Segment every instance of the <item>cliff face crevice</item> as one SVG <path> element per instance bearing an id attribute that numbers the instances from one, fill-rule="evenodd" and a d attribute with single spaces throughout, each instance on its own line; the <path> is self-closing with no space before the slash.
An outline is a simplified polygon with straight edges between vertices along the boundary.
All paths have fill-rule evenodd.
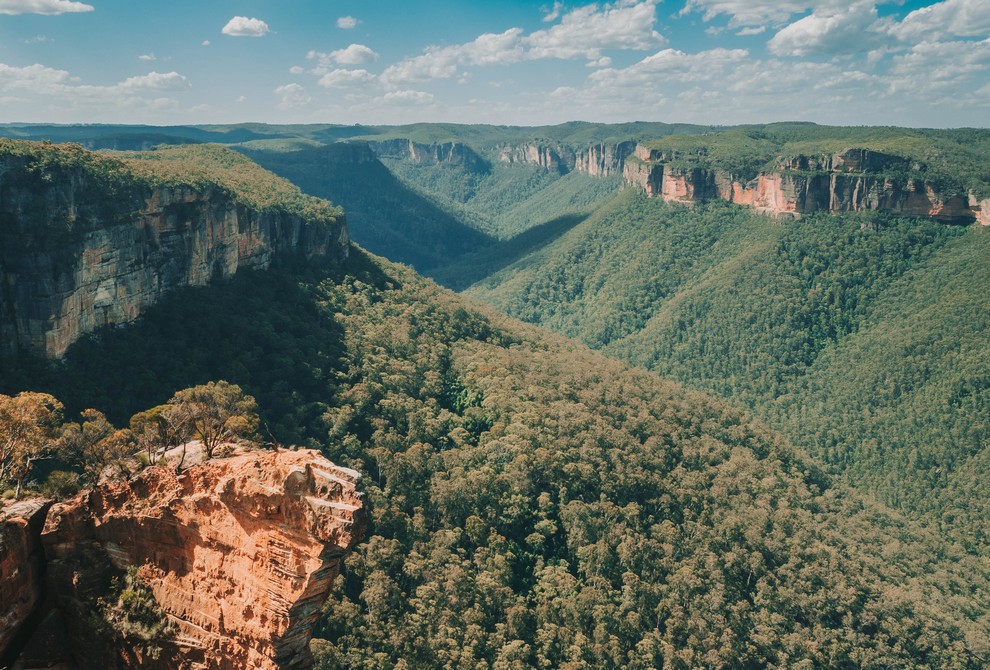
<path id="1" fill-rule="evenodd" d="M 130 322 L 169 290 L 183 286 L 200 286 L 244 268 L 266 269 L 277 254 L 293 254 L 304 258 L 325 257 L 332 261 L 346 258 L 349 240 L 343 219 L 333 224 L 311 223 L 280 209 L 257 210 L 240 202 L 225 189 L 212 185 L 196 188 L 190 186 L 146 187 L 125 184 L 112 192 L 80 170 L 53 175 L 30 170 L 25 163 L 8 162 L 0 168 L 0 338 L 1 354 L 12 355 L 19 349 L 58 358 L 74 340 L 100 326 Z"/>
<path id="2" fill-rule="evenodd" d="M 44 554 L 40 536 L 51 502 L 43 500 L 27 500 L 5 505 L 0 509 L 0 665 L 13 660 L 7 657 L 26 624 L 36 613 L 44 598 Z"/>
<path id="3" fill-rule="evenodd" d="M 65 646 L 81 667 L 191 669 L 304 669 L 312 666 L 308 643 L 345 553 L 361 540 L 365 529 L 362 495 L 357 491 L 358 473 L 335 465 L 313 450 L 286 451 L 252 451 L 190 468 L 179 475 L 167 468 L 150 468 L 128 481 L 110 481 L 61 504 L 25 503 L 6 509 L 0 536 L 0 659 L 7 652 L 15 631 L 35 612 L 46 590 L 69 630 Z M 165 639 L 156 641 L 161 654 L 150 653 L 148 643 L 129 629 L 114 631 L 104 609 L 113 603 L 111 581 L 133 565 L 141 582 L 152 591 L 156 607 L 173 625 Z"/>

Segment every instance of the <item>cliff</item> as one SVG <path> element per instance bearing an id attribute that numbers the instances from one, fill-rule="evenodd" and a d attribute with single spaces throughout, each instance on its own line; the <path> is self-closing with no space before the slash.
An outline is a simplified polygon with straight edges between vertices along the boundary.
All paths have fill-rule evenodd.
<path id="1" fill-rule="evenodd" d="M 90 667 L 297 669 L 312 666 L 307 643 L 345 552 L 361 539 L 364 529 L 361 494 L 355 490 L 358 473 L 334 465 L 312 450 L 249 453 L 193 467 L 179 475 L 166 468 L 149 468 L 128 482 L 109 482 L 51 509 L 42 536 L 48 562 L 48 585 L 65 619 L 76 658 L 85 658 Z M 117 629 L 109 638 L 105 611 L 112 578 L 130 566 L 138 566 L 138 578 L 153 594 L 156 608 L 176 626 L 156 655 L 131 631 Z"/>
<path id="2" fill-rule="evenodd" d="M 489 163 L 469 146 L 460 142 L 453 141 L 429 143 L 422 143 L 409 139 L 391 139 L 389 140 L 371 141 L 367 144 L 378 158 L 408 161 L 415 164 L 426 165 L 447 164 L 460 166 L 467 171 L 485 173 L 491 170 Z"/>
<path id="3" fill-rule="evenodd" d="M 222 178 L 224 170 L 247 175 L 261 183 L 260 192 L 293 191 L 256 166 L 249 168 L 230 159 L 226 150 L 210 147 L 171 150 L 170 158 L 213 160 L 220 178 L 174 175 L 178 160 L 125 163 L 73 148 L 4 141 L 0 156 L 0 354 L 9 355 L 23 350 L 58 358 L 77 337 L 104 325 L 130 322 L 165 293 L 179 286 L 200 286 L 244 268 L 266 269 L 278 253 L 339 260 L 347 256 L 348 236 L 344 219 L 311 206 L 316 215 L 308 215 L 304 206 L 251 202 Z M 171 170 L 167 179 L 155 179 L 153 175 Z"/>
<path id="4" fill-rule="evenodd" d="M 4 665 L 8 654 L 25 625 L 36 612 L 43 598 L 44 590 L 44 557 L 40 535 L 51 502 L 40 500 L 28 500 L 9 504 L 0 507 L 0 665 Z"/>

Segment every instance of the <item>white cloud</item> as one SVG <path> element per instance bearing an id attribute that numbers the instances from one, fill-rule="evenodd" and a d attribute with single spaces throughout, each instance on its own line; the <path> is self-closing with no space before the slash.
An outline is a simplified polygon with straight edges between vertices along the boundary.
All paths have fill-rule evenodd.
<path id="1" fill-rule="evenodd" d="M 344 88 L 356 85 L 365 84 L 375 80 L 375 75 L 364 69 L 338 69 L 325 73 L 318 81 L 319 85 L 329 88 Z"/>
<path id="2" fill-rule="evenodd" d="M 359 20 L 351 16 L 345 16 L 337 19 L 336 24 L 338 28 L 347 30 L 354 29 L 360 22 Z"/>
<path id="3" fill-rule="evenodd" d="M 367 46 L 360 44 L 350 44 L 348 47 L 330 52 L 329 56 L 335 63 L 350 65 L 370 63 L 378 61 L 379 54 Z"/>
<path id="4" fill-rule="evenodd" d="M 592 68 L 603 67 L 609 67 L 612 63 L 612 58 L 605 56 L 594 60 L 592 60 L 586 63 L 586 67 Z"/>
<path id="5" fill-rule="evenodd" d="M 913 42 L 921 39 L 936 40 L 954 37 L 984 37 L 990 34 L 990 4 L 985 0 L 946 0 L 911 12 L 901 22 L 894 25 L 890 32 L 899 39 Z"/>
<path id="6" fill-rule="evenodd" d="M 27 14 L 57 15 L 65 13 L 73 13 L 94 11 L 94 7 L 88 4 L 67 0 L 0 0 L 0 14 L 10 15 Z"/>
<path id="7" fill-rule="evenodd" d="M 769 51 L 776 55 L 802 57 L 819 54 L 826 55 L 847 54 L 868 51 L 880 45 L 883 39 L 876 28 L 878 18 L 877 11 L 872 1 L 855 3 L 843 11 L 823 10 L 817 11 L 781 29 L 767 44 Z"/>
<path id="8" fill-rule="evenodd" d="M 426 92 L 414 90 L 400 90 L 386 93 L 381 99 L 387 103 L 395 103 L 407 105 L 424 105 L 434 102 L 434 96 Z"/>
<path id="9" fill-rule="evenodd" d="M 268 24 L 260 19 L 241 16 L 233 16 L 222 29 L 222 34 L 233 36 L 238 36 L 261 37 L 270 32 Z"/>
<path id="10" fill-rule="evenodd" d="M 757 27 L 749 27 L 741 29 L 735 34 L 738 36 L 751 36 L 758 35 L 763 33 L 767 30 L 767 26 L 761 26 Z"/>
<path id="11" fill-rule="evenodd" d="M 29 38 L 22 40 L 26 44 L 35 44 L 42 43 L 53 42 L 54 40 L 43 34 L 39 34 Z"/>
<path id="12" fill-rule="evenodd" d="M 190 88 L 191 84 L 185 76 L 173 71 L 168 73 L 151 72 L 146 75 L 131 77 L 116 85 L 121 89 L 182 90 Z"/>
<path id="13" fill-rule="evenodd" d="M 402 60 L 386 68 L 380 77 L 386 85 L 395 86 L 463 75 L 461 68 L 467 66 L 506 65 L 524 61 L 549 58 L 564 59 L 582 58 L 598 62 L 604 49 L 643 50 L 666 44 L 666 40 L 653 29 L 657 0 L 619 0 L 613 4 L 583 6 L 562 15 L 560 24 L 525 35 L 523 29 L 515 27 L 500 33 L 486 33 L 467 43 L 442 47 L 430 46 L 420 55 Z"/>
<path id="14" fill-rule="evenodd" d="M 201 42 L 201 46 L 210 46 L 211 42 L 208 40 L 204 40 Z"/>
<path id="15" fill-rule="evenodd" d="M 681 14 L 689 13 L 694 11 L 703 12 L 704 21 L 709 21 L 723 14 L 730 16 L 729 27 L 736 28 L 745 26 L 782 25 L 792 16 L 810 10 L 840 10 L 849 4 L 848 0 L 688 0 Z"/>
<path id="16" fill-rule="evenodd" d="M 659 0 L 648 0 L 639 2 L 620 2 L 600 8 L 597 4 L 584 6 L 562 15 L 561 23 L 545 30 L 534 32 L 524 40 L 529 49 L 529 58 L 565 58 L 586 57 L 591 59 L 600 57 L 602 48 L 641 50 L 666 45 L 666 40 L 653 29 L 655 18 L 655 6 Z"/>
<path id="17" fill-rule="evenodd" d="M 38 64 L 22 67 L 9 66 L 0 62 L 0 92 L 9 92 L 17 90 L 30 91 L 45 94 L 57 92 L 71 83 L 72 79 L 68 71 L 54 69 Z"/>
<path id="18" fill-rule="evenodd" d="M 296 74 L 296 75 L 305 73 L 304 72 L 304 68 L 300 66 L 293 66 L 289 68 L 289 72 L 292 74 Z"/>
<path id="19" fill-rule="evenodd" d="M 553 7 L 543 18 L 543 22 L 550 22 L 554 21 L 559 18 L 560 15 L 563 8 L 563 3 L 559 1 L 555 1 Z"/>
<path id="20" fill-rule="evenodd" d="M 142 61 L 154 61 L 157 59 L 154 53 L 147 54 L 142 54 L 138 56 L 138 59 Z"/>
<path id="21" fill-rule="evenodd" d="M 273 92 L 281 98 L 281 100 L 276 107 L 283 110 L 303 107 L 310 104 L 312 99 L 304 87 L 296 83 L 291 83 L 277 87 Z"/>

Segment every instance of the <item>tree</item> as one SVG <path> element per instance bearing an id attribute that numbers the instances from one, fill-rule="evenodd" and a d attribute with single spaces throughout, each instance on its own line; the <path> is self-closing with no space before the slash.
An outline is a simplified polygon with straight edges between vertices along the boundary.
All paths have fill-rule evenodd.
<path id="1" fill-rule="evenodd" d="M 23 482 L 31 472 L 34 462 L 49 455 L 54 449 L 58 430 L 62 423 L 64 405 L 47 393 L 23 392 L 15 396 L 0 395 L 0 482 L 10 479 L 16 483 L 15 498 L 19 498 Z"/>
<path id="2" fill-rule="evenodd" d="M 240 386 L 222 380 L 197 386 L 177 392 L 169 403 L 184 413 L 188 418 L 194 433 L 202 442 L 206 460 L 212 458 L 217 450 L 222 444 L 239 440 L 254 441 L 260 422 L 257 403 L 253 397 L 244 393 Z"/>
<path id="3" fill-rule="evenodd" d="M 142 450 L 146 453 L 149 465 L 154 465 L 166 452 L 187 442 L 192 432 L 192 426 L 188 416 L 181 406 L 166 404 L 133 415 L 130 420 L 130 429 Z"/>
<path id="4" fill-rule="evenodd" d="M 83 421 L 79 424 L 73 423 L 65 425 L 60 442 L 65 454 L 71 454 L 80 461 L 90 480 L 96 483 L 104 475 L 124 477 L 131 476 L 130 462 L 138 442 L 129 429 L 116 429 L 101 411 L 89 409 L 82 411 Z"/>

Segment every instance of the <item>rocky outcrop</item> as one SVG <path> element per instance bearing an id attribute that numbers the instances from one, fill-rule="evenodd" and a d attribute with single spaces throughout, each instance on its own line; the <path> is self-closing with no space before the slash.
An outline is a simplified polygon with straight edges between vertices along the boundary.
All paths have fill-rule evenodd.
<path id="1" fill-rule="evenodd" d="M 5 662 L 25 624 L 35 613 L 42 601 L 44 592 L 44 557 L 40 535 L 51 502 L 43 500 L 28 500 L 4 505 L 0 510 L 0 666 Z"/>
<path id="2" fill-rule="evenodd" d="M 836 154 L 817 157 L 797 156 L 781 160 L 778 170 L 760 172 L 756 178 L 743 181 L 728 171 L 710 167 L 693 167 L 665 162 L 662 153 L 641 146 L 624 165 L 624 181 L 643 189 L 649 195 L 673 202 L 692 203 L 719 199 L 752 207 L 769 214 L 795 216 L 812 212 L 846 212 L 879 211 L 908 216 L 923 217 L 948 223 L 990 222 L 989 199 L 979 202 L 972 196 L 959 193 L 944 193 L 923 179 L 889 176 L 891 171 L 905 172 L 911 167 L 906 159 L 863 149 L 849 149 Z"/>
<path id="3" fill-rule="evenodd" d="M 358 473 L 334 465 L 314 450 L 253 452 L 192 467 L 178 476 L 167 468 L 151 468 L 127 482 L 109 482 L 51 509 L 42 537 L 48 559 L 49 584 L 69 628 L 77 657 L 87 658 L 96 667 L 297 669 L 311 667 L 308 642 L 344 553 L 360 539 L 365 529 L 361 495 L 355 489 Z M 138 576 L 152 591 L 160 611 L 175 623 L 177 631 L 156 659 L 148 656 L 143 645 L 123 635 L 110 648 L 92 626 L 97 599 L 105 596 L 112 576 L 129 566 L 139 566 Z"/>
<path id="4" fill-rule="evenodd" d="M 340 260 L 347 254 L 348 238 L 345 221 L 313 223 L 278 208 L 259 210 L 242 203 L 227 190 L 215 185 L 150 187 L 137 180 L 117 185 L 101 182 L 83 169 L 38 170 L 22 157 L 0 157 L 0 354 L 9 355 L 23 350 L 58 358 L 75 339 L 103 325 L 129 322 L 168 291 L 181 286 L 199 286 L 243 268 L 266 269 L 278 253 Z"/>
<path id="5" fill-rule="evenodd" d="M 390 139 L 392 140 L 372 141 L 367 144 L 378 158 L 400 160 L 420 165 L 434 165 L 443 164 L 458 165 L 470 172 L 486 173 L 490 171 L 489 163 L 470 147 L 460 142 L 419 143 L 409 139 Z"/>
<path id="6" fill-rule="evenodd" d="M 565 174 L 576 168 L 576 153 L 568 147 L 537 142 L 516 145 L 502 145 L 497 148 L 497 155 L 500 162 L 512 165 L 517 164 L 538 166 L 551 172 Z"/>

